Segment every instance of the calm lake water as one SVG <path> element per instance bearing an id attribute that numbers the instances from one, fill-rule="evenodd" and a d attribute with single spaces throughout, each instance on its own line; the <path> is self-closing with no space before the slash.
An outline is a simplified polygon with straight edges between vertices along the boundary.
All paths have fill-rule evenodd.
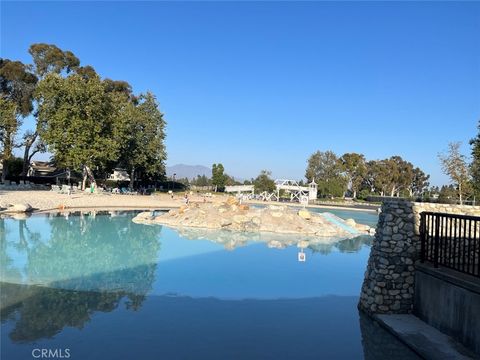
<path id="1" fill-rule="evenodd" d="M 383 359 L 417 359 L 414 355 L 387 332 L 359 313 L 356 307 L 370 248 L 371 237 L 363 237 L 342 241 L 332 245 L 318 244 L 305 249 L 306 262 L 298 262 L 298 249 L 295 245 L 282 249 L 270 248 L 262 241 L 236 241 L 232 238 L 213 236 L 217 241 L 183 238 L 174 230 L 160 226 L 137 225 L 132 222 L 133 212 L 111 213 L 32 216 L 24 220 L 0 219 L 1 359 L 33 359 L 36 349 L 49 349 L 72 359 Z M 377 215 L 357 212 L 331 211 L 342 217 L 375 223 Z"/>

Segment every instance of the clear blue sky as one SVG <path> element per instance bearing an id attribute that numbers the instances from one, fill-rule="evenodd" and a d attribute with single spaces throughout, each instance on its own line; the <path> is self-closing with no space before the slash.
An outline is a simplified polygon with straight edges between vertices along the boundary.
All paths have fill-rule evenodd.
<path id="1" fill-rule="evenodd" d="M 228 173 L 245 178 L 254 176 L 262 169 L 270 169 L 275 177 L 303 178 L 307 157 L 316 150 L 332 150 L 340 155 L 346 152 L 360 152 L 370 159 L 379 159 L 398 154 L 429 172 L 435 185 L 449 181 L 441 173 L 436 155 L 451 141 L 463 141 L 465 154 L 469 153 L 468 140 L 474 136 L 480 115 L 480 2 L 470 2 L 182 2 L 1 2 L 1 57 L 30 62 L 27 48 L 34 42 L 52 43 L 74 52 L 84 65 L 90 64 L 104 77 L 129 81 L 137 92 L 151 90 L 156 94 L 168 122 L 168 165 L 179 163 L 210 165 L 214 162 L 223 162 Z"/>

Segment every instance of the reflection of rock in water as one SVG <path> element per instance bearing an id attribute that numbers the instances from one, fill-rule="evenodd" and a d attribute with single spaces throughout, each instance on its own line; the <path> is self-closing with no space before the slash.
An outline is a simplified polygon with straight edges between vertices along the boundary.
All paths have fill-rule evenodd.
<path id="1" fill-rule="evenodd" d="M 369 236 L 360 236 L 353 239 L 345 240 L 339 237 L 316 237 L 287 234 L 265 233 L 256 233 L 225 230 L 206 229 L 201 228 L 181 227 L 172 229 L 177 232 L 181 237 L 192 240 L 205 239 L 223 245 L 226 249 L 231 250 L 245 245 L 249 242 L 261 242 L 266 243 L 269 248 L 284 248 L 290 246 L 295 246 L 303 248 L 309 247 L 313 250 L 323 252 L 321 249 L 331 249 L 334 244 L 343 244 L 342 247 L 338 247 L 342 251 L 358 251 L 363 244 L 371 241 Z M 344 245 L 343 241 L 350 241 Z"/>
<path id="2" fill-rule="evenodd" d="M 364 355 L 365 360 L 419 360 L 422 359 L 376 322 L 361 312 L 359 312 L 360 320 L 360 325 Z"/>
<path id="3" fill-rule="evenodd" d="M 113 292 L 101 292 L 75 291 L 4 283 L 0 283 L 0 290 L 2 302 L 1 316 L 2 322 L 13 320 L 15 324 L 9 336 L 13 342 L 31 342 L 45 338 L 50 338 L 59 333 L 65 326 L 81 328 L 89 322 L 93 313 L 98 311 L 109 312 L 117 308 L 122 299 L 127 298 L 126 307 L 135 310 L 139 309 L 146 296 L 130 294 L 123 291 Z M 8 303 L 3 302 L 8 299 Z"/>

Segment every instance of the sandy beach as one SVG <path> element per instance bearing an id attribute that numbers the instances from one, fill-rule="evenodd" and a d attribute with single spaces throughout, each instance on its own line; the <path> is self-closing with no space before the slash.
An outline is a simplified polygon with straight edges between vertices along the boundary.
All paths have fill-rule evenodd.
<path id="1" fill-rule="evenodd" d="M 161 193 L 148 196 L 136 195 L 125 195 L 105 193 L 94 194 L 84 193 L 75 193 L 71 195 L 57 193 L 52 191 L 36 190 L 0 190 L 0 212 L 5 210 L 11 204 L 29 203 L 36 212 L 54 211 L 68 209 L 146 209 L 167 209 L 176 208 L 185 204 L 184 197 L 184 193 L 181 192 L 174 194 L 173 199 L 169 194 Z M 191 203 L 200 202 L 223 202 L 230 196 L 226 194 L 214 194 L 209 197 L 205 197 L 201 194 L 194 194 L 189 196 Z M 343 206 L 309 205 L 309 208 L 341 209 L 363 211 L 376 212 L 376 208 L 372 209 L 368 209 Z M 299 207 L 301 205 L 297 203 L 252 201 L 246 203 L 262 205 L 283 205 Z"/>
<path id="2" fill-rule="evenodd" d="M 38 191 L 27 190 L 25 191 L 0 191 L 0 208 L 5 209 L 10 204 L 28 203 L 33 207 L 35 212 L 53 211 L 65 209 L 80 209 L 84 208 L 93 209 L 112 209 L 116 208 L 127 209 L 165 209 L 178 207 L 184 204 L 183 193 L 174 194 L 173 200 L 168 194 L 159 194 L 147 196 L 137 195 L 103 194 L 97 194 L 75 193 L 70 195 L 57 193 L 52 191 Z M 196 196 L 192 196 L 190 201 L 203 201 L 203 197 Z"/>

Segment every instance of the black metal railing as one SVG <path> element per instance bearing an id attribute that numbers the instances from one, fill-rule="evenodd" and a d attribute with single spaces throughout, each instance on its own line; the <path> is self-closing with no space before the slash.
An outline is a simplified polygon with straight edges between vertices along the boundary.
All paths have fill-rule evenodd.
<path id="1" fill-rule="evenodd" d="M 436 267 L 440 266 L 449 268 L 464 273 L 478 277 L 480 277 L 480 217 L 463 215 L 428 212 L 423 212 L 421 215 L 420 232 L 421 240 L 421 262 L 431 262 Z"/>

